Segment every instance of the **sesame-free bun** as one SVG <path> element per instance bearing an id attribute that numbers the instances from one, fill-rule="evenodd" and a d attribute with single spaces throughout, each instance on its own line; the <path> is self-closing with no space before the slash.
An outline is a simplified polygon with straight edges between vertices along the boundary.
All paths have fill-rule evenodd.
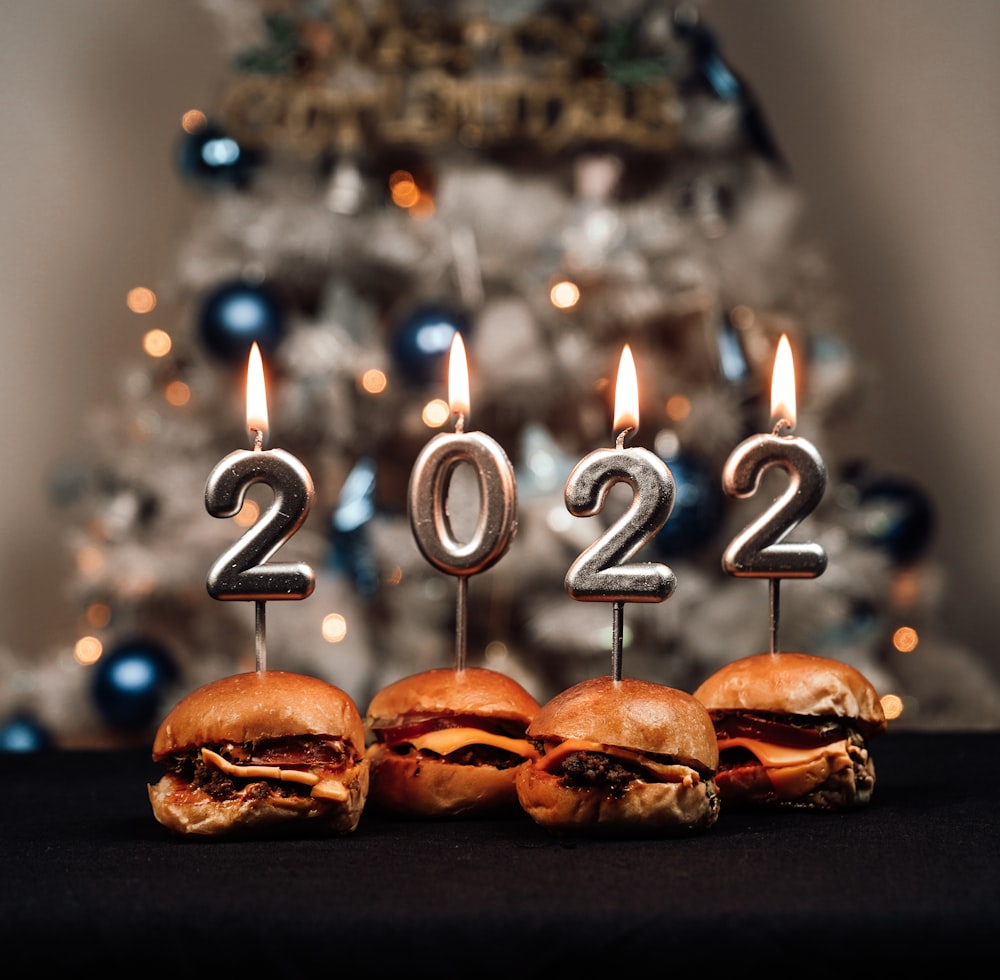
<path id="1" fill-rule="evenodd" d="M 662 762 L 668 757 L 673 778 L 667 781 L 632 780 L 623 792 L 615 795 L 604 787 L 572 784 L 559 773 L 535 764 L 518 770 L 516 788 L 520 805 L 535 822 L 556 835 L 631 836 L 667 836 L 704 830 L 716 823 L 720 806 L 713 777 L 719 757 L 713 724 L 703 706 L 684 692 L 640 679 L 600 677 L 584 681 L 564 691 L 542 706 L 528 730 L 530 737 L 544 742 L 551 752 L 570 739 L 607 746 L 613 759 L 615 746 Z"/>
<path id="2" fill-rule="evenodd" d="M 343 690 L 320 679 L 300 674 L 269 670 L 231 675 L 207 684 L 183 697 L 162 721 L 153 741 L 152 758 L 170 768 L 159 781 L 146 787 L 154 815 L 160 824 L 180 834 L 209 837 L 270 832 L 279 828 L 301 828 L 328 834 L 346 834 L 356 829 L 368 796 L 370 767 L 364 755 L 364 728 L 355 703 Z M 304 785 L 297 779 L 286 782 L 257 774 L 235 779 L 224 792 L 212 792 L 181 773 L 198 764 L 202 748 L 215 750 L 227 745 L 244 746 L 288 738 L 294 747 L 296 738 L 343 742 L 344 762 L 331 767 L 304 755 L 301 763 L 288 762 L 263 768 L 280 769 L 284 765 L 309 775 L 315 785 Z"/>
<path id="3" fill-rule="evenodd" d="M 740 711 L 763 712 L 780 715 L 833 716 L 853 720 L 863 735 L 870 737 L 886 731 L 886 720 L 878 694 L 866 677 L 854 667 L 838 660 L 798 652 L 778 652 L 752 655 L 729 663 L 710 676 L 695 690 L 694 695 L 711 713 Z"/>
<path id="4" fill-rule="evenodd" d="M 301 735 L 327 735 L 342 738 L 360 748 L 364 743 L 363 725 L 356 706 L 344 691 L 318 678 L 290 672 L 263 670 L 227 676 L 198 688 L 180 700 L 162 722 L 154 738 L 152 752 L 154 760 L 198 747 L 229 741 L 240 744 L 270 738 Z"/>
<path id="5" fill-rule="evenodd" d="M 425 715 L 469 715 L 515 721 L 526 726 L 534 716 L 539 706 L 536 700 L 514 679 L 500 672 L 484 668 L 468 667 L 460 671 L 452 668 L 432 669 L 404 677 L 384 687 L 372 699 L 365 714 L 365 724 L 370 728 L 386 727 L 401 718 Z"/>
<path id="6" fill-rule="evenodd" d="M 522 734 L 538 708 L 538 703 L 514 678 L 486 668 L 439 668 L 407 676 L 384 687 L 372 699 L 364 717 L 370 740 L 367 756 L 372 766 L 370 801 L 371 807 L 400 816 L 422 818 L 477 816 L 518 810 L 514 781 L 516 772 L 528 763 L 502 768 L 488 764 L 460 764 L 442 756 L 388 745 L 376 739 L 379 732 L 423 720 L 461 718 L 473 725 L 476 719 Z"/>

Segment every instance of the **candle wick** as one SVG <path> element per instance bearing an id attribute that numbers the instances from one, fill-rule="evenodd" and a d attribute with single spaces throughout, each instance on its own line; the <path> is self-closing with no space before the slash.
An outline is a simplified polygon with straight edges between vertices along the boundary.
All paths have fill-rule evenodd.
<path id="1" fill-rule="evenodd" d="M 465 412 L 456 412 L 454 432 L 457 434 L 463 434 L 465 426 Z"/>
<path id="2" fill-rule="evenodd" d="M 782 417 L 777 420 L 772 431 L 772 435 L 777 436 L 782 436 L 787 431 L 789 435 L 794 427 L 793 423 L 786 418 Z"/>
<path id="3" fill-rule="evenodd" d="M 620 450 L 624 448 L 624 441 L 629 434 L 634 431 L 634 427 L 630 426 L 626 426 L 617 436 L 616 441 L 616 449 Z"/>
<path id="4" fill-rule="evenodd" d="M 254 451 L 261 451 L 263 446 L 263 430 L 260 428 L 251 428 L 250 431 L 254 434 L 253 445 Z"/>

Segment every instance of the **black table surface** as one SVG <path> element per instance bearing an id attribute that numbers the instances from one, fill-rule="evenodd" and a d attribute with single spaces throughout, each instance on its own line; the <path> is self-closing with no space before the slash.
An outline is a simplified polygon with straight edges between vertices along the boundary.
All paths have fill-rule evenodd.
<path id="1" fill-rule="evenodd" d="M 972 964 L 982 957 L 992 962 L 1000 937 L 1000 733 L 888 733 L 872 744 L 878 779 L 871 804 L 846 813 L 789 811 L 723 812 L 714 828 L 693 837 L 652 840 L 558 839 L 522 814 L 491 820 L 399 821 L 364 812 L 356 832 L 342 837 L 234 841 L 179 837 L 153 820 L 145 785 L 159 776 L 147 753 L 133 750 L 57 752 L 0 756 L 6 805 L 0 808 L 0 962 L 42 972 L 98 966 L 108 975 L 205 975 L 220 967 L 263 976 L 365 975 L 540 976 L 703 969 L 794 968 L 806 977 L 849 975 L 870 965 Z"/>

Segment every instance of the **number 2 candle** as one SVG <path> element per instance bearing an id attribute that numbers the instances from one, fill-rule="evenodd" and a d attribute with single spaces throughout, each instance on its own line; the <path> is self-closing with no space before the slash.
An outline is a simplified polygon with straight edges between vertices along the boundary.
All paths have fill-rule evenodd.
<path id="1" fill-rule="evenodd" d="M 795 379 L 793 358 L 787 336 L 782 335 L 776 353 L 772 376 L 771 411 L 774 427 L 772 432 L 752 436 L 737 446 L 728 459 L 722 474 L 723 489 L 731 496 L 743 498 L 756 494 L 764 471 L 777 466 L 788 473 L 788 487 L 759 517 L 734 538 L 723 554 L 722 563 L 725 572 L 738 577 L 763 577 L 769 579 L 770 623 L 770 649 L 776 653 L 779 612 L 779 579 L 784 578 L 811 578 L 823 573 L 827 564 L 827 555 L 820 545 L 808 542 L 788 542 L 783 539 L 820 503 L 826 484 L 826 467 L 813 443 L 791 434 L 796 421 Z"/>
<path id="2" fill-rule="evenodd" d="M 256 670 L 266 669 L 265 628 L 265 600 L 303 599 L 312 593 L 315 582 L 313 569 L 303 562 L 269 563 L 268 559 L 297 531 L 308 515 L 314 496 L 314 488 L 310 474 L 296 457 L 281 449 L 264 450 L 262 445 L 268 429 L 266 393 L 261 355 L 256 342 L 250 351 L 247 376 L 247 428 L 253 439 L 253 450 L 236 450 L 221 460 L 211 472 L 205 488 L 205 506 L 212 517 L 231 518 L 241 511 L 248 488 L 259 482 L 269 486 L 273 493 L 273 500 L 263 516 L 212 565 L 207 577 L 207 590 L 213 598 L 221 600 L 251 600 L 256 602 Z"/>
<path id="3" fill-rule="evenodd" d="M 565 492 L 566 508 L 577 517 L 593 516 L 603 511 L 611 486 L 623 482 L 633 489 L 632 505 L 603 534 L 572 563 L 565 577 L 565 588 L 572 598 L 583 601 L 609 601 L 613 603 L 612 640 L 612 676 L 620 681 L 624 601 L 659 602 L 673 594 L 676 576 L 668 566 L 660 562 L 627 563 L 666 523 L 674 506 L 675 484 L 668 467 L 658 456 L 640 447 L 625 448 L 625 439 L 639 424 L 637 376 L 630 347 L 625 344 L 620 360 L 616 386 L 614 429 L 618 432 L 615 449 L 597 449 L 580 460 L 568 477 Z"/>

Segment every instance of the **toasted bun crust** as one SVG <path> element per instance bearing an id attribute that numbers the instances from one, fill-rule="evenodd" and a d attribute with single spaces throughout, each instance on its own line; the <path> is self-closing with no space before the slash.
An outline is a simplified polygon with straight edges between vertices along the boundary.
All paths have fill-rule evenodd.
<path id="1" fill-rule="evenodd" d="M 727 664 L 707 679 L 695 690 L 694 695 L 710 712 L 751 711 L 811 716 L 831 715 L 855 720 L 860 731 L 867 737 L 886 731 L 886 720 L 877 692 L 864 675 L 852 666 L 837 660 L 802 653 L 782 652 L 756 654 Z"/>
<path id="2" fill-rule="evenodd" d="M 412 752 L 405 755 L 396 754 L 380 743 L 370 746 L 368 755 L 372 765 L 372 781 L 369 802 L 372 807 L 401 816 L 424 817 L 457 817 L 488 814 L 517 809 L 515 774 L 529 763 L 506 769 L 498 769 L 488 765 L 460 765 Z"/>
<path id="3" fill-rule="evenodd" d="M 320 679 L 295 673 L 267 670 L 231 675 L 202 686 L 181 699 L 163 720 L 154 738 L 152 750 L 153 759 L 158 761 L 169 755 L 227 741 L 242 743 L 268 738 L 299 735 L 328 735 L 342 738 L 360 751 L 364 744 L 363 724 L 356 705 L 344 691 Z"/>
<path id="4" fill-rule="evenodd" d="M 718 749 L 713 722 L 701 702 L 685 692 L 662 685 L 634 678 L 623 678 L 616 683 L 611 676 L 600 676 L 583 681 L 563 691 L 540 708 L 528 728 L 531 738 L 552 739 L 582 738 L 652 754 L 670 755 L 683 762 L 695 762 L 705 769 L 714 771 L 718 764 Z"/>
<path id="5" fill-rule="evenodd" d="M 517 682 L 509 676 L 489 669 L 468 667 L 461 671 L 453 668 L 432 669 L 402 678 L 381 689 L 371 700 L 366 713 L 366 724 L 373 727 L 385 727 L 402 718 L 413 715 L 448 715 L 471 714 L 487 718 L 508 719 L 527 725 L 539 707 L 537 701 Z"/>
<path id="6" fill-rule="evenodd" d="M 156 784 L 146 787 L 154 815 L 159 823 L 180 834 L 213 837 L 272 832 L 276 829 L 307 829 L 337 835 L 353 832 L 356 828 L 365 805 L 369 784 L 369 762 L 365 759 L 346 773 L 344 784 L 349 796 L 343 801 L 305 796 L 272 796 L 262 798 L 255 793 L 241 793 L 225 800 L 217 800 L 205 793 L 191 788 L 174 774 L 167 773 Z"/>
<path id="7" fill-rule="evenodd" d="M 596 836 L 672 836 L 705 830 L 715 824 L 720 810 L 719 798 L 713 780 L 702 780 L 689 786 L 679 783 L 635 783 L 619 799 L 596 789 L 563 786 L 558 775 L 526 766 L 518 770 L 516 788 L 520 805 L 535 822 L 557 836 L 581 835 Z"/>

